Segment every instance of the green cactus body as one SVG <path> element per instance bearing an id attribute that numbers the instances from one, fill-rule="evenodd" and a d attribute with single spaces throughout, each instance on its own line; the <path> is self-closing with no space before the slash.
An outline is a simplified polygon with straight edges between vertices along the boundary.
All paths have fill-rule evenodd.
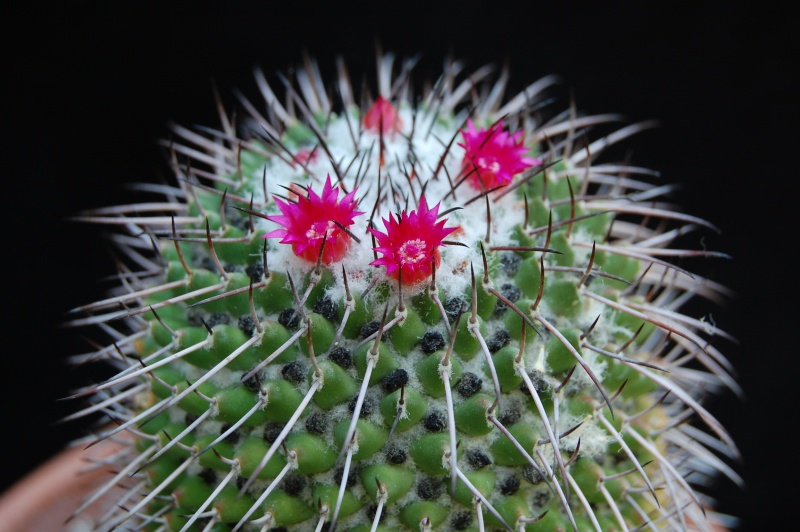
<path id="1" fill-rule="evenodd" d="M 116 480 L 130 495 L 96 524 L 99 530 L 140 526 L 149 530 L 437 530 L 688 529 L 715 516 L 701 486 L 720 472 L 741 481 L 723 462 L 738 452 L 726 432 L 702 405 L 708 394 L 726 387 L 738 391 L 727 361 L 707 340 L 720 331 L 679 311 L 689 298 L 719 299 L 726 290 L 669 262 L 670 257 L 722 254 L 669 249 L 670 241 L 685 229 L 710 225 L 662 207 L 645 170 L 602 160 L 603 147 L 645 127 L 637 124 L 596 136 L 612 119 L 556 113 L 547 121 L 539 108 L 556 79 L 544 78 L 516 97 L 502 100 L 503 80 L 488 83 L 492 96 L 469 102 L 468 94 L 489 94 L 450 64 L 432 90 L 414 105 L 409 77 L 390 78 L 394 57 L 380 57 L 379 98 L 357 107 L 343 67 L 337 83 L 344 105 L 334 106 L 311 70 L 298 70 L 289 103 L 279 103 L 259 73 L 263 102 L 252 104 L 239 132 L 226 119 L 220 131 L 176 129 L 171 151 L 176 183 L 160 189 L 175 203 L 169 211 L 137 218 L 132 235 L 123 241 L 146 271 L 139 275 L 122 272 L 119 292 L 112 299 L 79 309 L 120 332 L 113 346 L 102 348 L 95 359 L 116 366 L 118 375 L 80 394 L 100 401 L 120 424 L 99 429 L 91 441 L 128 443 L 115 455 L 121 466 L 136 464 Z"/>

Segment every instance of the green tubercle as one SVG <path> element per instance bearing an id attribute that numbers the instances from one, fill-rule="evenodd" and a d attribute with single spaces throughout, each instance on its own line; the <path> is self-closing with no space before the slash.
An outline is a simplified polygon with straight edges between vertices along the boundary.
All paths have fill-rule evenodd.
<path id="1" fill-rule="evenodd" d="M 399 355 L 404 356 L 408 354 L 419 342 L 427 331 L 427 327 L 417 312 L 413 308 L 407 307 L 403 310 L 404 318 L 389 331 L 389 334 L 392 344 Z"/>
<path id="2" fill-rule="evenodd" d="M 471 436 L 478 436 L 485 435 L 492 431 L 493 426 L 487 419 L 487 411 L 491 408 L 494 403 L 494 398 L 487 394 L 479 393 L 467 399 L 455 406 L 455 423 L 459 431 Z"/>
<path id="3" fill-rule="evenodd" d="M 506 466 L 522 466 L 529 463 L 527 457 L 522 453 L 512 441 L 506 438 L 499 438 L 491 444 L 492 455 L 496 464 Z M 533 427 L 525 423 L 518 423 L 506 428 L 520 446 L 527 452 L 528 456 L 533 456 L 535 446 L 540 436 Z"/>
<path id="4" fill-rule="evenodd" d="M 241 467 L 241 475 L 245 478 L 249 478 L 255 471 L 263 457 L 265 457 L 271 445 L 258 435 L 252 435 L 245 438 L 237 447 L 235 453 L 235 458 L 239 463 Z M 286 464 L 286 458 L 279 453 L 275 453 L 270 459 L 262 470 L 258 474 L 258 478 L 263 479 L 274 478 L 279 474 Z"/>
<path id="5" fill-rule="evenodd" d="M 307 433 L 297 432 L 289 435 L 286 439 L 286 448 L 290 451 L 296 452 L 297 458 L 297 472 L 301 474 L 312 474 L 327 471 L 332 468 L 336 461 L 336 453 L 320 438 Z"/>
<path id="6" fill-rule="evenodd" d="M 432 397 L 437 398 L 445 396 L 445 385 L 441 375 L 439 369 L 446 355 L 446 351 L 437 351 L 418 361 L 415 367 L 416 373 L 419 380 L 426 393 Z M 463 370 L 461 362 L 454 357 L 450 356 L 449 363 L 451 368 L 449 382 L 451 387 L 454 387 L 463 374 Z"/>
<path id="7" fill-rule="evenodd" d="M 492 360 L 502 392 L 507 393 L 519 387 L 523 380 L 514 366 L 516 360 L 519 355 L 519 350 L 517 347 L 505 346 L 492 355 Z M 491 379 L 491 372 L 488 364 L 483 363 L 484 374 Z"/>
<path id="8" fill-rule="evenodd" d="M 377 358 L 370 375 L 369 382 L 370 386 L 375 384 L 392 372 L 401 366 L 385 341 L 380 341 L 376 350 L 373 342 L 368 342 L 357 349 L 353 354 L 353 363 L 357 370 L 359 378 L 363 379 L 366 374 L 368 363 L 368 359 L 375 356 L 373 352 L 377 353 Z"/>
<path id="9" fill-rule="evenodd" d="M 388 465 L 371 465 L 363 468 L 359 475 L 364 489 L 366 493 L 373 501 L 377 501 L 379 496 L 385 496 L 387 503 L 393 503 L 408 493 L 412 486 L 414 481 L 414 473 L 410 470 Z"/>
<path id="10" fill-rule="evenodd" d="M 336 505 L 340 487 L 332 485 L 316 484 L 312 490 L 312 501 L 316 501 L 321 505 L 327 506 L 331 513 Z M 338 517 L 345 518 L 351 515 L 363 507 L 364 503 L 355 496 L 350 490 L 344 492 L 339 511 Z"/>
<path id="11" fill-rule="evenodd" d="M 413 388 L 402 388 L 387 395 L 381 400 L 380 407 L 384 420 L 384 424 L 389 427 L 393 426 L 397 418 L 396 430 L 401 432 L 415 427 L 418 423 L 428 411 L 427 399 Z"/>
<path id="12" fill-rule="evenodd" d="M 464 474 L 467 480 L 483 497 L 488 499 L 494 488 L 496 480 L 496 474 L 492 469 L 484 468 L 486 469 Z M 456 488 L 454 499 L 465 507 L 472 508 L 474 504 L 475 495 L 473 491 L 463 479 L 459 478 Z"/>
<path id="13" fill-rule="evenodd" d="M 450 442 L 448 434 L 444 433 L 428 433 L 421 436 L 412 442 L 409 449 L 409 453 L 413 459 L 416 466 L 424 472 L 434 476 L 448 473 L 448 468 L 444 465 L 446 461 L 444 457 L 446 452 L 450 451 Z"/>
<path id="14" fill-rule="evenodd" d="M 263 507 L 265 513 L 272 516 L 271 522 L 276 526 L 288 526 L 302 522 L 310 518 L 316 512 L 311 507 L 296 497 L 280 490 L 276 490 L 269 495 L 264 502 Z"/>
<path id="15" fill-rule="evenodd" d="M 412 529 L 421 529 L 425 526 L 429 526 L 435 529 L 445 521 L 449 512 L 448 508 L 444 507 L 439 504 L 429 501 L 415 501 L 402 508 L 400 512 L 400 518 L 402 522 Z"/>
<path id="16" fill-rule="evenodd" d="M 353 455 L 353 460 L 362 460 L 370 457 L 383 447 L 388 437 L 386 430 L 367 421 L 362 420 L 358 420 L 356 424 L 355 437 L 358 446 L 357 450 Z M 335 426 L 334 434 L 337 447 L 341 449 L 348 431 L 350 421 L 344 420 Z"/>
<path id="17" fill-rule="evenodd" d="M 322 375 L 323 389 L 314 395 L 314 402 L 322 408 L 327 410 L 350 399 L 358 393 L 358 386 L 351 376 L 343 369 L 338 365 L 328 360 L 321 360 L 317 364 Z M 308 381 L 311 385 L 316 370 L 312 366 L 308 371 Z"/>

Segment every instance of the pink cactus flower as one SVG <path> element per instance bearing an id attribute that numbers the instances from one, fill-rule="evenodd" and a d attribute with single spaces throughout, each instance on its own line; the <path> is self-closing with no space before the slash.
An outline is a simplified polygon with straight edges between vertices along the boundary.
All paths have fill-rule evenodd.
<path id="1" fill-rule="evenodd" d="M 418 211 L 402 212 L 398 221 L 391 213 L 388 220 L 384 218 L 385 233 L 372 228 L 368 229 L 376 238 L 379 246 L 372 248 L 383 256 L 370 263 L 376 266 L 385 266 L 387 274 L 397 280 L 402 270 L 402 282 L 409 285 L 417 283 L 430 277 L 432 272 L 432 262 L 437 268 L 440 263 L 441 256 L 438 248 L 443 245 L 443 238 L 458 229 L 457 227 L 444 227 L 447 219 L 436 222 L 440 203 L 429 210 L 424 196 L 421 196 Z"/>
<path id="2" fill-rule="evenodd" d="M 476 130 L 472 120 L 468 118 L 466 130 L 460 130 L 465 142 L 457 144 L 466 150 L 462 162 L 462 175 L 470 174 L 466 181 L 474 188 L 478 190 L 487 190 L 511 183 L 514 176 L 535 165 L 540 165 L 541 161 L 535 158 L 524 156 L 528 149 L 522 142 L 522 131 L 511 134 L 503 130 L 503 119 L 486 129 Z"/>
<path id="3" fill-rule="evenodd" d="M 366 130 L 370 131 L 377 134 L 381 129 L 385 136 L 401 129 L 402 123 L 398 115 L 396 108 L 387 100 L 381 96 L 378 96 L 370 108 L 363 116 L 363 124 Z"/>
<path id="4" fill-rule="evenodd" d="M 287 202 L 275 197 L 275 201 L 282 214 L 267 216 L 268 219 L 281 225 L 284 229 L 276 229 L 263 236 L 267 238 L 281 238 L 280 244 L 291 244 L 295 255 L 316 264 L 324 238 L 325 244 L 321 262 L 327 265 L 341 260 L 347 251 L 352 239 L 342 227 L 347 228 L 353 224 L 355 217 L 364 213 L 356 210 L 355 189 L 338 201 L 339 187 L 333 188 L 329 174 L 320 197 L 309 186 L 307 198 L 299 194 L 297 203 Z"/>
<path id="5" fill-rule="evenodd" d="M 316 147 L 314 150 L 302 149 L 300 150 L 292 157 L 291 166 L 295 168 L 299 165 L 306 165 L 317 160 L 317 152 Z"/>

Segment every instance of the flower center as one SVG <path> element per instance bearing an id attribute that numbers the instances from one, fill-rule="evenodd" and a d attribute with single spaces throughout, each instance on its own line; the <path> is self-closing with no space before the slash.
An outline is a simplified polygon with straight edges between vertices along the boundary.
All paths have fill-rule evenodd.
<path id="1" fill-rule="evenodd" d="M 500 163 L 493 157 L 478 157 L 476 160 L 477 165 L 482 169 L 487 170 L 494 174 L 498 173 L 501 167 Z"/>
<path id="2" fill-rule="evenodd" d="M 331 220 L 324 222 L 314 222 L 304 235 L 310 240 L 318 240 L 323 238 L 327 234 L 328 237 L 332 236 L 333 232 L 337 227 L 335 223 Z"/>
<path id="3" fill-rule="evenodd" d="M 400 264 L 415 264 L 426 259 L 426 242 L 421 239 L 415 239 L 404 242 L 398 249 L 397 254 L 400 260 Z"/>

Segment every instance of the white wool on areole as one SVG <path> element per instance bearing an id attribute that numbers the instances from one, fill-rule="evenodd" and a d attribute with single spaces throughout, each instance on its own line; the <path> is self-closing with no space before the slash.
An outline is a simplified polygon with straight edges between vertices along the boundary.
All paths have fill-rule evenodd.
<path id="1" fill-rule="evenodd" d="M 411 197 L 404 199 L 408 204 L 381 202 L 375 207 L 379 182 L 383 197 L 391 186 L 389 182 L 402 180 L 402 188 L 407 189 L 410 160 L 414 161 L 413 174 L 414 190 L 418 195 L 424 186 L 426 202 L 430 209 L 439 204 L 439 214 L 454 208 L 442 218 L 447 220 L 445 227 L 459 227 L 448 239 L 460 244 L 440 246 L 442 261 L 436 272 L 437 284 L 448 298 L 466 293 L 471 285 L 469 269 L 471 263 L 478 277 L 483 273 L 482 255 L 478 243 L 487 240 L 487 221 L 491 215 L 489 239 L 492 245 L 511 245 L 511 231 L 522 215 L 518 199 L 511 193 L 501 197 L 491 196 L 489 214 L 485 198 L 479 198 L 465 206 L 466 201 L 480 196 L 481 192 L 464 183 L 453 192 L 453 183 L 460 173 L 464 149 L 457 144 L 463 140 L 459 131 L 462 119 L 418 112 L 415 119 L 408 105 L 402 105 L 398 111 L 401 130 L 380 137 L 377 132 L 364 131 L 357 137 L 358 145 L 356 150 L 350 130 L 361 118 L 351 113 L 348 117 L 336 115 L 326 125 L 326 146 L 330 156 L 318 146 L 314 151 L 314 157 L 304 165 L 308 171 L 299 165 L 291 166 L 277 156 L 256 171 L 259 175 L 266 170 L 268 194 L 285 195 L 286 191 L 278 185 L 294 184 L 309 187 L 319 193 L 328 174 L 335 185 L 338 180 L 332 160 L 350 164 L 341 182 L 339 199 L 352 189 L 353 182 L 358 179 L 355 198 L 363 215 L 357 216 L 349 229 L 361 242 L 353 241 L 340 266 L 330 270 L 341 281 L 341 266 L 347 272 L 349 288 L 358 294 L 367 290 L 376 272 L 364 272 L 364 266 L 375 259 L 371 236 L 367 229 L 370 214 L 374 211 L 373 223 L 376 230 L 385 231 L 385 219 L 399 215 L 398 209 L 411 211 L 419 208 Z M 278 244 L 279 239 L 270 239 L 268 262 L 280 264 L 293 279 L 303 279 L 312 266 L 309 262 L 296 256 L 290 246 Z M 338 281 L 328 292 L 332 299 L 341 300 L 344 296 L 344 284 Z M 265 213 L 280 214 L 274 201 L 268 197 Z M 282 226 L 259 217 L 258 222 L 270 231 Z M 378 146 L 382 139 L 384 146 L 384 166 L 380 165 L 381 152 Z M 415 287 L 406 287 L 412 292 L 421 290 L 425 282 Z M 436 172 L 441 160 L 442 168 Z M 313 144 L 304 148 L 313 149 Z"/>

